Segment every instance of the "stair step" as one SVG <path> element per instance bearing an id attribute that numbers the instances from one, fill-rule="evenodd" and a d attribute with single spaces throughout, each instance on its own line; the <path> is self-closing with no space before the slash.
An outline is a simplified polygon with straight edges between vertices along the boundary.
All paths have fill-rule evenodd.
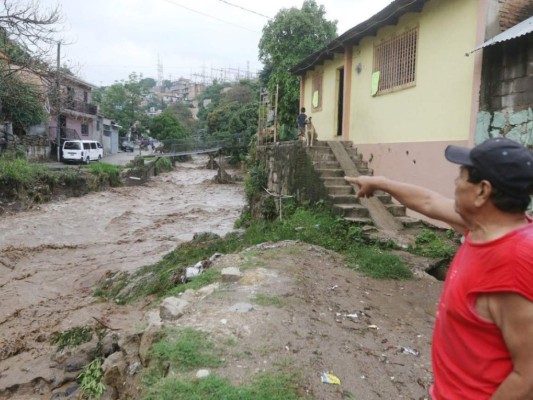
<path id="1" fill-rule="evenodd" d="M 374 224 L 372 219 L 370 218 L 358 218 L 350 217 L 346 217 L 343 219 L 354 224 L 361 225 L 372 225 Z"/>
<path id="2" fill-rule="evenodd" d="M 325 169 L 315 168 L 315 171 L 319 173 L 323 178 L 328 177 L 344 177 L 344 175 L 345 175 L 343 170 L 339 168 L 335 169 Z"/>
<path id="3" fill-rule="evenodd" d="M 347 204 L 359 204 L 359 199 L 356 195 L 352 194 L 330 194 L 329 197 L 330 198 L 332 203 L 334 204 L 338 204 L 342 203 Z"/>
<path id="4" fill-rule="evenodd" d="M 326 187 L 333 186 L 339 186 L 343 185 L 347 186 L 351 188 L 352 186 L 347 183 L 343 176 L 331 177 L 325 176 L 327 177 L 321 177 Z"/>
<path id="5" fill-rule="evenodd" d="M 386 208 L 393 216 L 398 217 L 404 217 L 406 214 L 406 210 L 405 206 L 397 204 L 386 204 L 385 206 Z"/>
<path id="6" fill-rule="evenodd" d="M 316 161 L 313 163 L 316 170 L 317 169 L 338 169 L 341 167 L 340 166 L 339 162 L 335 160 L 336 161 Z"/>
<path id="7" fill-rule="evenodd" d="M 424 222 L 422 220 L 415 218 L 404 216 L 402 217 L 397 217 L 397 220 L 402 223 L 403 226 L 407 228 L 420 227 L 424 226 Z"/>
<path id="8" fill-rule="evenodd" d="M 333 204 L 333 211 L 337 214 L 342 216 L 346 218 L 369 218 L 370 214 L 369 215 L 369 210 L 365 207 L 361 205 L 357 204 L 347 204 L 341 203 L 343 204 Z"/>
<path id="9" fill-rule="evenodd" d="M 383 192 L 375 192 L 374 195 L 377 198 L 385 205 L 387 204 L 391 204 L 392 200 L 392 196 L 390 194 Z"/>
<path id="10" fill-rule="evenodd" d="M 326 186 L 327 191 L 330 196 L 335 195 L 345 195 L 354 194 L 352 186 L 348 185 L 329 185 L 331 186 Z"/>

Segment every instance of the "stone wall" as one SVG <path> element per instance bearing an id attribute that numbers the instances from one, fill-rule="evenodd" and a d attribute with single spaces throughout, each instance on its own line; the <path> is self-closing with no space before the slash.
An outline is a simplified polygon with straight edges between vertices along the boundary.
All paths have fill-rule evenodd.
<path id="1" fill-rule="evenodd" d="M 490 137 L 499 137 L 504 136 L 528 146 L 533 147 L 533 33 L 525 36 L 490 46 L 484 49 L 481 93 L 480 94 L 480 111 L 477 117 L 477 125 L 475 143 L 480 143 Z"/>
<path id="2" fill-rule="evenodd" d="M 263 161 L 268 173 L 268 185 L 267 189 L 273 194 L 280 195 L 294 196 L 298 203 L 306 201 L 315 202 L 320 200 L 327 199 L 327 191 L 317 172 L 313 169 L 312 162 L 305 149 L 302 142 L 283 142 L 264 146 L 258 146 L 257 151 L 259 160 Z"/>
<path id="3" fill-rule="evenodd" d="M 49 161 L 50 157 L 50 144 L 48 138 L 45 136 L 24 135 L 22 136 L 15 136 L 15 145 L 22 145 L 26 150 L 27 159 L 33 161 Z"/>

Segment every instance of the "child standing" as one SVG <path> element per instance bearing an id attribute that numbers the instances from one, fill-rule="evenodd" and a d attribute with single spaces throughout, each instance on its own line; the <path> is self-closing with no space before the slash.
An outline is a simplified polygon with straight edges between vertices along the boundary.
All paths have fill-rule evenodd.
<path id="1" fill-rule="evenodd" d="M 300 108 L 300 113 L 297 117 L 298 129 L 298 138 L 299 142 L 304 140 L 305 132 L 305 128 L 306 124 L 307 116 L 305 113 L 306 111 L 305 107 Z"/>

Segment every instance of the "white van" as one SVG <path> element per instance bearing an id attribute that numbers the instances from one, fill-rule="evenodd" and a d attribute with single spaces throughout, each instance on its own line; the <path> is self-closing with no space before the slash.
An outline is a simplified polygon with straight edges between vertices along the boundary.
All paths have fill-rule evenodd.
<path id="1" fill-rule="evenodd" d="M 100 161 L 103 157 L 103 146 L 99 142 L 90 140 L 67 140 L 63 143 L 62 152 L 62 158 L 63 162 L 78 162 L 87 164 L 91 161 Z"/>

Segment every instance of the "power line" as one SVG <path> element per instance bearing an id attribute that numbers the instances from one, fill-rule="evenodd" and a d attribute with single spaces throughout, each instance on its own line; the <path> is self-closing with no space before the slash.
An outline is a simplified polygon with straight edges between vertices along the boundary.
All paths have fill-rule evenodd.
<path id="1" fill-rule="evenodd" d="M 271 17 L 265 15 L 260 13 L 243 7 L 229 2 L 225 0 L 218 0 L 221 2 L 226 4 L 243 10 L 263 17 L 269 19 L 271 19 Z"/>
<path id="2" fill-rule="evenodd" d="M 163 0 L 170 4 L 174 5 L 195 13 L 214 19 L 224 23 L 238 27 L 242 29 L 244 29 L 254 33 L 261 33 L 240 25 L 224 20 L 209 14 L 196 10 L 186 6 L 182 5 L 170 0 Z"/>

